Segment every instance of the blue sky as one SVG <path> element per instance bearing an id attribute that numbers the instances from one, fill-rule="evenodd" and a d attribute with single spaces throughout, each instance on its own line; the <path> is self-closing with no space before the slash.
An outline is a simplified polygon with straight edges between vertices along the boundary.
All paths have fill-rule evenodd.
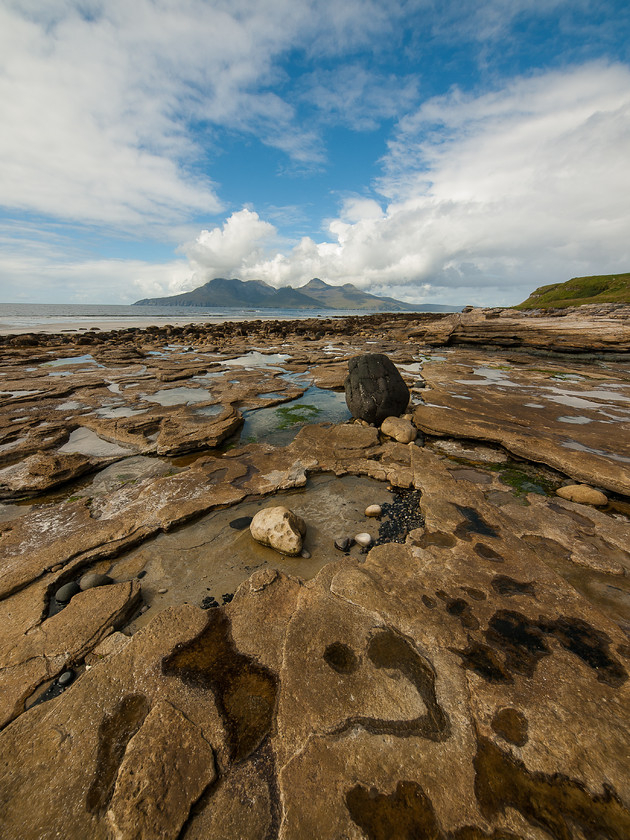
<path id="1" fill-rule="evenodd" d="M 534 287 L 578 275 L 630 271 L 630 8 L 618 0 L 490 0 L 486 2 L 409 0 L 141 0 L 0 0 L 0 301 L 119 303 L 192 289 L 217 275 L 262 280 L 275 286 L 302 285 L 315 275 L 333 284 L 351 282 L 367 291 L 425 303 L 508 305 L 521 301 Z"/>

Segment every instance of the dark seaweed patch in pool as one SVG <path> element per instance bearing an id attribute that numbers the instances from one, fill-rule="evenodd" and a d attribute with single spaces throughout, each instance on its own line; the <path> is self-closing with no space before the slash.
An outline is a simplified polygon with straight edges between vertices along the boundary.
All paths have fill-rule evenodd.
<path id="1" fill-rule="evenodd" d="M 578 657 L 591 668 L 597 672 L 598 681 L 617 688 L 626 681 L 628 676 L 626 671 L 620 663 L 609 654 L 610 637 L 605 633 L 592 627 L 585 621 L 579 618 L 562 616 L 552 622 L 541 621 L 541 627 L 543 631 L 551 635 L 566 649 Z"/>
<path id="2" fill-rule="evenodd" d="M 531 677 L 539 660 L 551 653 L 545 640 L 543 632 L 538 623 L 519 613 L 505 610 L 500 610 L 493 616 L 485 633 L 487 642 L 505 654 L 505 663 L 509 670 Z"/>
<path id="3" fill-rule="evenodd" d="M 418 545 L 423 548 L 434 546 L 447 548 L 451 548 L 455 546 L 457 542 L 456 538 L 451 534 L 435 531 L 437 532 L 425 532 L 418 541 Z"/>
<path id="4" fill-rule="evenodd" d="M 443 830 L 438 820 L 433 804 L 421 786 L 417 782 L 403 780 L 398 783 L 395 790 L 390 794 L 381 793 L 375 788 L 369 789 L 358 784 L 346 793 L 346 805 L 352 819 L 362 830 L 369 840 L 523 840 L 518 835 L 498 829 L 489 834 L 479 827 L 470 825 L 464 826 L 452 832 Z"/>
<path id="5" fill-rule="evenodd" d="M 453 598 L 447 597 L 445 600 L 445 608 L 447 613 L 452 616 L 459 618 L 463 627 L 469 629 L 478 629 L 479 625 L 478 621 L 472 612 L 471 607 L 465 599 L 461 598 Z"/>
<path id="6" fill-rule="evenodd" d="M 400 737 L 419 736 L 438 743 L 450 738 L 450 720 L 438 702 L 435 687 L 436 675 L 432 666 L 412 645 L 407 639 L 388 627 L 377 632 L 370 640 L 367 647 L 367 656 L 377 669 L 397 670 L 415 687 L 426 708 L 425 713 L 413 719 L 403 720 L 393 720 L 359 716 L 347 719 L 336 731 L 340 733 L 360 727 L 372 734 L 386 734 Z"/>
<path id="7" fill-rule="evenodd" d="M 452 648 L 448 649 L 461 658 L 461 667 L 472 671 L 491 683 L 513 683 L 513 677 L 504 665 L 495 650 L 469 637 L 467 646 L 463 650 Z"/>
<path id="8" fill-rule="evenodd" d="M 499 563 L 504 562 L 504 558 L 490 547 L 481 543 L 476 543 L 473 547 L 473 549 L 477 555 L 483 559 Z"/>
<path id="9" fill-rule="evenodd" d="M 503 708 L 496 712 L 492 720 L 491 725 L 495 732 L 507 741 L 517 746 L 524 746 L 528 739 L 528 722 L 524 715 L 519 711 L 513 708 Z"/>
<path id="10" fill-rule="evenodd" d="M 504 654 L 506 667 L 513 672 L 532 677 L 539 660 L 552 653 L 545 638 L 551 635 L 565 649 L 577 657 L 595 672 L 597 680 L 613 687 L 620 687 L 629 677 L 620 662 L 609 654 L 610 639 L 605 633 L 594 628 L 582 619 L 562 616 L 555 620 L 540 618 L 535 621 L 515 611 L 499 610 L 492 618 L 485 633 L 486 642 Z"/>
<path id="11" fill-rule="evenodd" d="M 465 521 L 460 523 L 456 528 L 454 532 L 456 536 L 462 539 L 469 540 L 471 534 L 478 534 L 482 536 L 497 537 L 499 536 L 495 529 L 485 521 L 478 511 L 473 508 L 456 504 L 455 506 L 460 513 L 464 516 Z"/>
<path id="12" fill-rule="evenodd" d="M 358 660 L 355 654 L 350 647 L 340 642 L 334 642 L 326 647 L 323 657 L 327 664 L 338 673 L 347 674 L 354 672 L 358 666 Z"/>
<path id="13" fill-rule="evenodd" d="M 143 694 L 127 695 L 118 705 L 111 714 L 104 717 L 99 728 L 97 762 L 93 780 L 86 797 L 86 807 L 89 812 L 100 815 L 105 811 L 113 795 L 116 779 L 127 745 L 143 723 L 149 711 L 149 701 Z"/>
<path id="14" fill-rule="evenodd" d="M 475 793 L 485 818 L 491 819 L 511 808 L 517 810 L 535 828 L 544 830 L 555 840 L 566 840 L 578 836 L 591 840 L 625 840 L 630 836 L 630 814 L 612 787 L 604 782 L 602 794 L 591 795 L 581 783 L 561 774 L 548 775 L 540 772 L 530 772 L 523 762 L 514 757 L 511 752 L 504 752 L 489 739 L 479 737 L 477 752 L 474 759 L 475 777 Z"/>
<path id="15" fill-rule="evenodd" d="M 277 677 L 273 672 L 242 653 L 235 647 L 231 634 L 231 624 L 223 609 L 215 609 L 209 613 L 206 627 L 196 638 L 176 646 L 172 653 L 162 660 L 162 671 L 165 675 L 177 677 L 187 684 L 213 693 L 227 732 L 231 757 L 235 761 L 243 760 L 257 748 L 271 729 L 276 702 L 277 688 Z"/>
<path id="16" fill-rule="evenodd" d="M 483 601 L 487 599 L 487 595 L 484 591 L 471 587 L 461 586 L 463 587 L 459 587 L 464 591 L 474 600 L 479 601 Z"/>
<path id="17" fill-rule="evenodd" d="M 506 575 L 497 575 L 492 580 L 491 584 L 493 589 L 499 594 L 509 597 L 519 595 L 526 595 L 535 598 L 536 594 L 533 582 L 520 582 Z"/>

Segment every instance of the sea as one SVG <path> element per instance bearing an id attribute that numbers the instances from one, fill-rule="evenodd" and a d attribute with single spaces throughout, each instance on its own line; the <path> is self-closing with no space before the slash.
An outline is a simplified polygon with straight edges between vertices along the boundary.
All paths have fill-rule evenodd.
<path id="1" fill-rule="evenodd" d="M 295 319 L 343 317 L 371 314 L 363 310 L 309 310 L 238 308 L 170 307 L 132 305 L 104 305 L 0 303 L 0 334 L 39 333 L 56 333 L 60 332 L 77 333 L 91 329 L 112 330 L 138 327 L 191 324 L 254 320 L 291 320 Z"/>

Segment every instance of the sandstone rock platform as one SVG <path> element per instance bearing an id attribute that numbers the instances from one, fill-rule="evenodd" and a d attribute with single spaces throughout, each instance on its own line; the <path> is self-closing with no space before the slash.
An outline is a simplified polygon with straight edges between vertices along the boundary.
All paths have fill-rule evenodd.
<path id="1" fill-rule="evenodd" d="M 432 320 L 385 317 L 317 325 L 320 339 L 299 323 L 208 332 L 202 328 L 166 337 L 156 332 L 90 337 L 88 361 L 53 337 L 5 346 L 0 413 L 5 503 L 0 509 L 0 824 L 7 839 L 72 838 L 390 838 L 428 837 L 443 840 L 574 840 L 630 837 L 629 705 L 630 641 L 630 364 L 605 343 L 606 321 L 626 330 L 619 313 L 602 313 L 589 348 L 548 357 L 533 351 L 578 335 L 565 317 L 554 320 L 543 343 L 544 317 L 474 312 Z M 261 440 L 220 445 L 252 411 L 290 405 L 316 383 L 340 389 L 352 355 L 374 351 L 374 343 L 394 361 L 411 390 L 414 424 L 427 439 L 398 443 L 367 424 L 327 424 L 325 416 L 295 418 L 294 438 L 280 447 Z M 306 522 L 305 557 L 287 557 L 250 539 L 249 522 L 262 507 L 286 506 Z M 77 475 L 65 445 L 79 427 L 128 452 L 113 454 L 90 438 Z M 76 593 L 66 605 L 55 603 L 54 592 L 90 573 L 114 582 Z M 577 483 L 605 491 L 605 506 L 561 498 L 556 491 Z M 516 320 L 536 338 L 517 354 L 502 342 Z M 334 548 L 336 536 L 368 534 L 373 547 Z M 54 467 L 19 473 L 17 468 L 31 457 Z M 46 364 L 66 357 L 80 360 L 52 366 L 69 375 L 51 376 Z M 418 333 L 434 329 L 433 346 Z"/>

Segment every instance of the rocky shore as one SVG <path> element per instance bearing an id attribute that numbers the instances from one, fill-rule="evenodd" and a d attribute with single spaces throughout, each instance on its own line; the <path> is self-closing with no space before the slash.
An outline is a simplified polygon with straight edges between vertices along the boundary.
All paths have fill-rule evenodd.
<path id="1" fill-rule="evenodd" d="M 444 315 L 404 313 L 356 317 L 83 332 L 79 335 L 25 334 L 0 338 L 0 835 L 11 840 L 50 838 L 276 838 L 494 840 L 622 840 L 630 836 L 630 638 L 630 309 L 620 305 L 541 313 L 491 309 Z M 385 353 L 410 389 L 410 403 L 371 423 L 351 418 L 343 393 L 351 358 Z M 298 541 L 280 544 L 253 538 L 250 523 L 277 506 Z"/>

